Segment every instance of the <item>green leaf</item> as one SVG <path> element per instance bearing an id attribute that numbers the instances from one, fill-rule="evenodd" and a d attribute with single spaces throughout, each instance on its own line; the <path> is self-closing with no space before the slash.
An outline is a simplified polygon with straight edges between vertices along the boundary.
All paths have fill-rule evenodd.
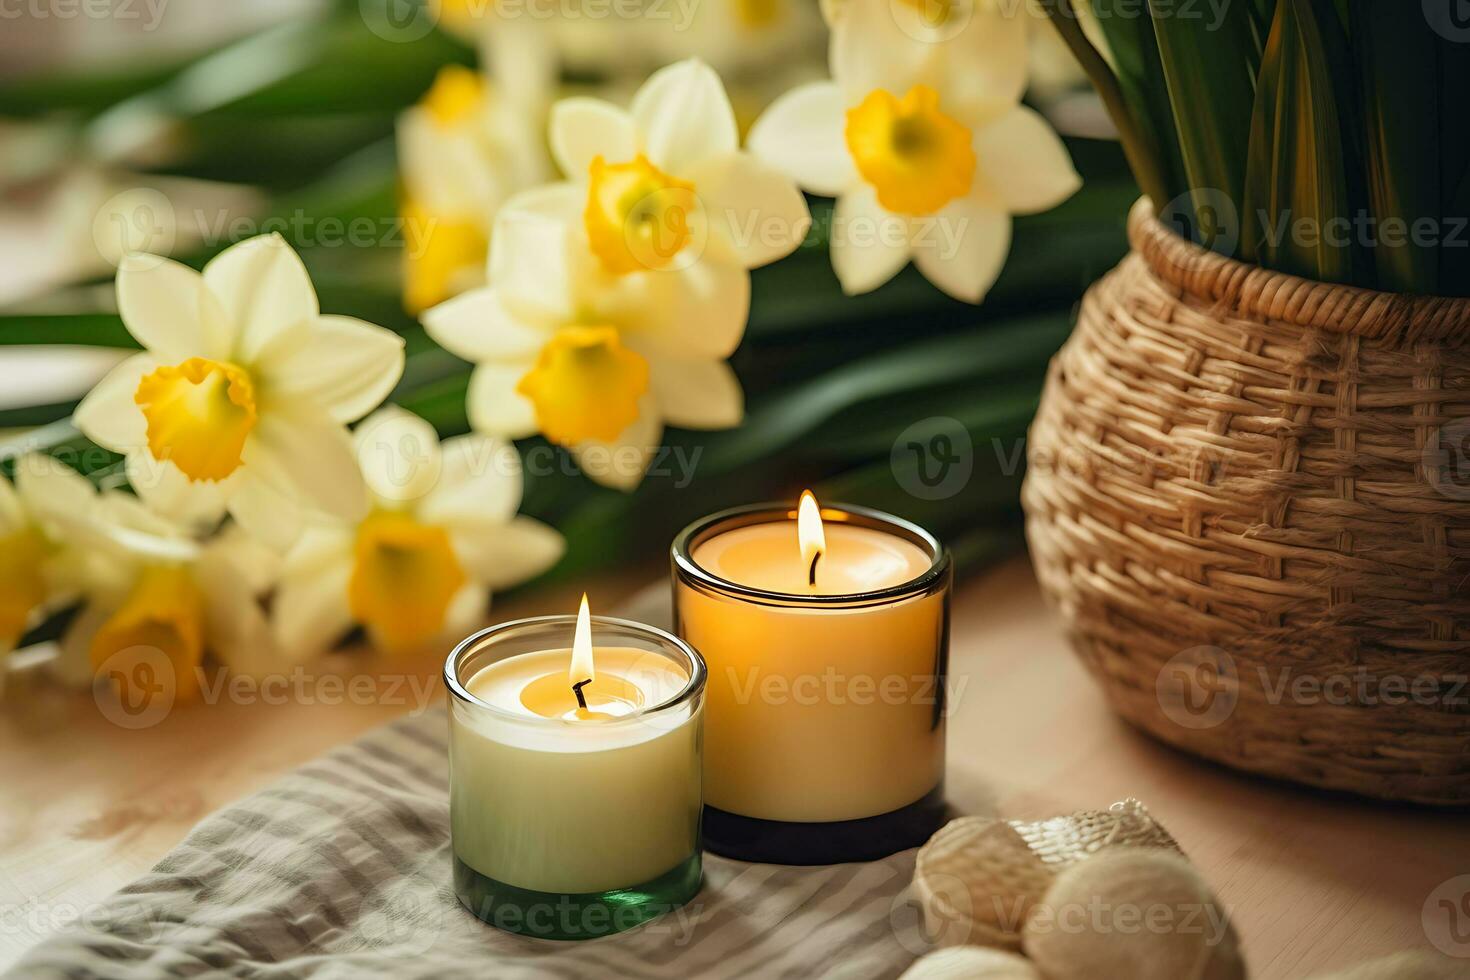
<path id="1" fill-rule="evenodd" d="M 1169 198 L 1169 182 L 1165 174 L 1165 153 L 1157 143 L 1158 134 L 1131 107 L 1112 68 L 1086 35 L 1079 20 L 1075 4 L 1086 0 L 1039 0 L 1040 5 L 1070 51 L 1092 83 L 1114 124 L 1130 167 L 1142 191 L 1160 208 Z"/>
<path id="2" fill-rule="evenodd" d="M 1352 0 L 1353 48 L 1363 106 L 1364 161 L 1368 204 L 1380 230 L 1373 253 L 1378 288 L 1403 292 L 1434 293 L 1439 290 L 1438 249 L 1418 244 L 1408 235 L 1383 234 L 1399 224 L 1407 230 L 1417 218 L 1441 214 L 1441 164 L 1439 145 L 1440 39 L 1424 16 L 1408 16 L 1396 5 L 1373 0 Z M 1456 125 L 1463 128 L 1463 117 L 1456 111 Z"/>
<path id="3" fill-rule="evenodd" d="M 843 364 L 781 396 L 764 400 L 740 428 L 710 439 L 704 465 L 711 472 L 728 472 L 810 435 L 845 408 L 865 400 L 1011 372 L 1021 368 L 1045 363 L 1065 339 L 1073 321 L 1070 311 L 1016 319 L 959 334 L 943 336 Z"/>
<path id="4" fill-rule="evenodd" d="M 133 349 L 140 347 L 123 325 L 120 317 L 113 313 L 78 313 L 74 314 L 0 315 L 0 344 L 5 346 L 54 344 L 110 347 Z"/>
<path id="5" fill-rule="evenodd" d="M 1161 58 L 1151 19 L 1140 14 L 1137 0 L 1090 0 L 1097 21 L 1107 42 L 1120 89 L 1136 124 L 1156 155 L 1165 198 L 1154 203 L 1159 207 L 1182 192 L 1186 186 L 1182 159 Z"/>
<path id="6" fill-rule="evenodd" d="M 1346 42 L 1335 11 L 1316 7 L 1310 0 L 1280 0 L 1260 71 L 1258 95 L 1248 143 L 1249 165 L 1241 218 L 1242 253 L 1271 268 L 1326 282 L 1353 282 L 1358 233 L 1354 227 L 1356 150 L 1351 137 L 1354 125 L 1350 86 L 1337 84 L 1348 62 Z"/>
<path id="7" fill-rule="evenodd" d="M 1265 30 L 1262 5 L 1255 3 L 1227 3 L 1214 7 L 1178 4 L 1168 0 L 1147 0 L 1180 147 L 1180 153 L 1193 204 L 1193 228 L 1207 227 L 1220 195 L 1239 207 L 1245 182 L 1246 151 Z M 1177 215 L 1163 214 L 1164 219 L 1177 219 Z"/>

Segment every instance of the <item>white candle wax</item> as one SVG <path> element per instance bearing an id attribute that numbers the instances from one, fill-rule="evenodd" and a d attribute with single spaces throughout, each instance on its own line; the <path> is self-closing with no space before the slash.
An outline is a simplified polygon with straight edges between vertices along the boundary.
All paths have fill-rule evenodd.
<path id="1" fill-rule="evenodd" d="M 709 670 L 705 752 L 705 803 L 745 817 L 804 823 L 850 820 L 884 814 L 916 802 L 936 787 L 943 775 L 943 727 L 939 715 L 941 655 L 946 618 L 943 589 L 881 603 L 801 604 L 816 596 L 864 596 L 913 582 L 934 568 L 936 557 L 911 541 L 886 530 L 828 519 L 813 584 L 809 559 L 801 553 L 795 521 L 784 519 L 731 528 L 694 544 L 692 564 L 719 580 L 790 597 L 791 603 L 769 603 L 679 584 L 676 591 L 680 634 L 704 655 Z"/>
<path id="2" fill-rule="evenodd" d="M 463 685 L 476 703 L 451 703 L 451 819 L 454 851 L 461 861 L 484 876 L 522 889 L 561 894 L 595 893 L 645 883 L 685 862 L 697 849 L 696 816 L 700 803 L 698 701 L 671 713 L 637 714 L 676 697 L 691 678 L 665 657 L 635 648 L 597 647 L 594 655 L 596 680 L 582 689 L 589 708 L 579 710 L 569 680 L 571 649 L 552 649 L 520 654 L 486 665 Z"/>

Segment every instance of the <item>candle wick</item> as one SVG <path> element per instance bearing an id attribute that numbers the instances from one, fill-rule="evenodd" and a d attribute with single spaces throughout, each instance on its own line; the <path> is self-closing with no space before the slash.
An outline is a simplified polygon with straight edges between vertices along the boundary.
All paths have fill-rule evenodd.
<path id="1" fill-rule="evenodd" d="M 818 562 L 822 556 L 822 552 L 818 551 L 813 556 L 809 571 L 809 586 L 815 587 L 816 582 L 816 571 Z"/>
<path id="2" fill-rule="evenodd" d="M 580 708 L 585 710 L 588 706 L 585 697 L 582 692 L 581 688 L 593 681 L 591 677 L 571 685 Z"/>

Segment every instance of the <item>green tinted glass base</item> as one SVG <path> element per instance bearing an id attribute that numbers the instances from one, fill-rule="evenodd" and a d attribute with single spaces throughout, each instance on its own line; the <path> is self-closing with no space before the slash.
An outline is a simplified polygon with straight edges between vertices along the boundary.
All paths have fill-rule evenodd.
<path id="1" fill-rule="evenodd" d="M 581 940 L 601 937 L 624 931 L 683 905 L 698 892 L 702 881 L 702 857 L 697 851 L 684 862 L 653 880 L 635 886 L 595 893 L 558 894 L 536 891 L 505 884 L 475 871 L 454 855 L 453 864 L 454 891 L 462 904 L 479 919 L 502 930 L 531 937 L 556 940 Z"/>

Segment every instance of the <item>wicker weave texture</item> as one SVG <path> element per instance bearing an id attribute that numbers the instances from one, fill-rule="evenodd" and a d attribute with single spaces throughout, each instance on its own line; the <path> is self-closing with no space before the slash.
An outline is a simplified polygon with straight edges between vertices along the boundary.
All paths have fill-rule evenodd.
<path id="1" fill-rule="evenodd" d="M 1073 644 L 1123 717 L 1169 743 L 1240 769 L 1370 796 L 1442 804 L 1470 804 L 1470 346 L 1470 301 L 1398 296 L 1307 281 L 1235 262 L 1196 247 L 1163 228 L 1142 201 L 1129 217 L 1132 253 L 1085 296 L 1075 333 L 1054 361 L 1028 445 L 1028 474 L 1023 493 L 1030 547 L 1043 589 L 1065 618 Z"/>

